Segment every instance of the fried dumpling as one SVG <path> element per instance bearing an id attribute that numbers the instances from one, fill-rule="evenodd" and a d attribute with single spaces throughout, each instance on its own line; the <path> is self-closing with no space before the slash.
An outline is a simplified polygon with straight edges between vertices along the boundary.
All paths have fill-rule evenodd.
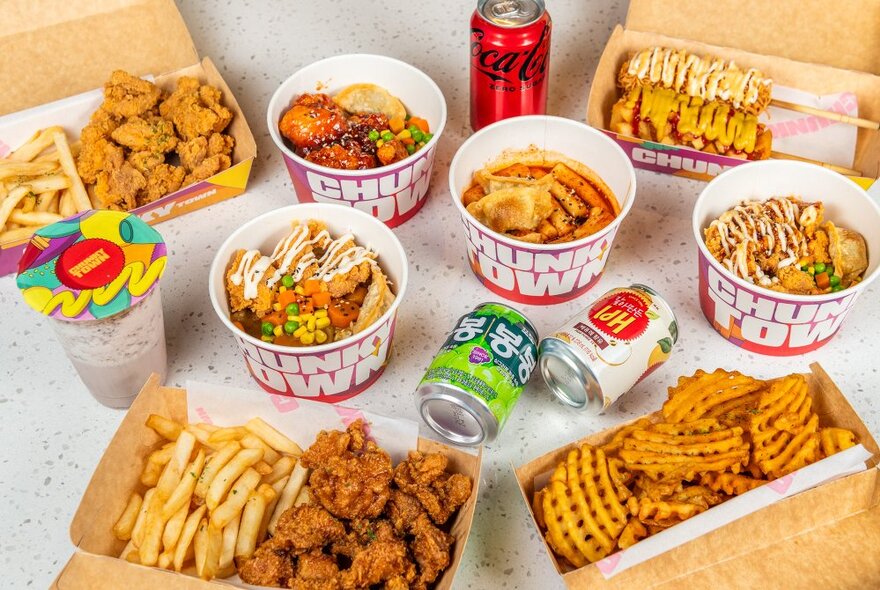
<path id="1" fill-rule="evenodd" d="M 501 233 L 513 230 L 534 230 L 553 210 L 553 199 L 546 187 L 542 186 L 524 186 L 526 187 L 507 188 L 496 191 L 469 205 L 467 209 L 477 220 L 494 231 Z"/>

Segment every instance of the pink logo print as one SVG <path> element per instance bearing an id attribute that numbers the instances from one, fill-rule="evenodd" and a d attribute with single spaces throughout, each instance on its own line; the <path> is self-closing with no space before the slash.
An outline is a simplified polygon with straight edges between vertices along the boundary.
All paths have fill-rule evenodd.
<path id="1" fill-rule="evenodd" d="M 209 424 L 213 424 L 212 420 L 207 412 L 204 407 L 200 406 L 196 408 L 195 412 L 201 420 L 203 422 Z"/>
<path id="2" fill-rule="evenodd" d="M 367 421 L 362 411 L 356 409 L 339 406 L 333 406 L 338 415 L 341 417 L 343 424 L 347 427 L 356 420 L 363 419 L 366 425 Z M 369 428 L 364 428 L 368 435 L 369 437 Z"/>
<path id="3" fill-rule="evenodd" d="M 790 487 L 792 483 L 794 478 L 793 474 L 789 474 L 773 481 L 767 484 L 767 488 L 768 487 L 776 492 L 780 495 L 784 495 Z"/>
<path id="4" fill-rule="evenodd" d="M 272 403 L 279 413 L 287 413 L 297 409 L 300 405 L 294 397 L 273 394 L 269 396 Z"/>
<path id="5" fill-rule="evenodd" d="M 610 575 L 615 570 L 623 555 L 624 551 L 618 551 L 618 552 L 607 557 L 597 562 L 596 565 L 602 574 L 606 576 Z"/>

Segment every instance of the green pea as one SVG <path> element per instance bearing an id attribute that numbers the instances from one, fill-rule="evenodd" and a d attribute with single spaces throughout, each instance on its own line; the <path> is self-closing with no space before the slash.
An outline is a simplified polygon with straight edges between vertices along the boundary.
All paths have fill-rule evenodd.
<path id="1" fill-rule="evenodd" d="M 800 267 L 803 272 L 807 272 L 808 271 L 808 267 L 807 265 L 804 265 Z"/>
<path id="2" fill-rule="evenodd" d="M 287 288 L 292 288 L 294 284 L 294 280 L 292 276 L 290 275 L 284 275 L 281 280 L 283 286 Z"/>
<path id="3" fill-rule="evenodd" d="M 830 285 L 833 287 L 839 286 L 841 281 L 840 277 L 836 275 L 831 275 L 829 278 Z"/>
<path id="4" fill-rule="evenodd" d="M 413 144 L 409 144 L 405 146 L 408 153 L 409 154 L 413 154 L 416 150 L 415 145 Z"/>
<path id="5" fill-rule="evenodd" d="M 838 292 L 842 290 L 843 288 L 843 286 L 839 284 L 832 286 L 831 291 L 832 292 Z"/>
<path id="6" fill-rule="evenodd" d="M 414 130 L 416 131 L 411 131 L 411 136 L 413 140 L 417 142 L 421 142 L 424 138 L 424 134 L 418 129 Z"/>
<path id="7" fill-rule="evenodd" d="M 826 266 L 823 262 L 818 262 L 814 264 L 815 273 L 820 274 L 826 270 Z"/>
<path id="8" fill-rule="evenodd" d="M 299 307 L 297 303 L 291 303 L 286 306 L 285 311 L 286 315 L 299 315 Z"/>
<path id="9" fill-rule="evenodd" d="M 262 335 L 269 336 L 273 335 L 274 331 L 274 325 L 269 322 L 263 322 L 261 326 Z"/>
<path id="10" fill-rule="evenodd" d="M 283 327 L 285 333 L 289 334 L 293 334 L 300 326 L 299 322 L 293 321 L 287 321 Z"/>
<path id="11" fill-rule="evenodd" d="M 381 135 L 382 139 L 387 142 L 393 140 L 395 136 L 394 135 L 394 134 L 389 131 L 383 131 Z"/>
<path id="12" fill-rule="evenodd" d="M 416 133 L 421 133 L 421 130 L 415 125 L 410 125 L 408 129 L 412 137 Z"/>
<path id="13" fill-rule="evenodd" d="M 375 142 L 376 141 L 380 138 L 380 133 L 376 130 L 374 129 L 369 132 L 368 137 L 371 141 Z"/>
<path id="14" fill-rule="evenodd" d="M 423 134 L 424 142 L 427 143 L 433 138 L 433 134 L 431 133 L 425 133 L 427 134 Z"/>

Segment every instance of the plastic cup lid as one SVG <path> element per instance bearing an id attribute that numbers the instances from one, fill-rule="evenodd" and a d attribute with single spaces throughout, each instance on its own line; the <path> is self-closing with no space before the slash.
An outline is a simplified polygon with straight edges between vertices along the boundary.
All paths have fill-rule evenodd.
<path id="1" fill-rule="evenodd" d="M 167 248 L 160 234 L 136 216 L 120 211 L 91 210 L 38 229 L 29 242 L 19 263 L 17 282 L 25 301 L 37 311 L 60 320 L 77 321 L 107 318 L 129 309 L 148 294 L 158 283 L 167 263 Z"/>

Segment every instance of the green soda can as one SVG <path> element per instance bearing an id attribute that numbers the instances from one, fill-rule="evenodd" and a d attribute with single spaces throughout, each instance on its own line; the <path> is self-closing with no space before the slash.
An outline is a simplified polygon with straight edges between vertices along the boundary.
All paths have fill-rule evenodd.
<path id="1" fill-rule="evenodd" d="M 483 303 L 473 311 L 461 317 L 427 370 L 416 391 L 417 404 L 422 418 L 437 433 L 451 442 L 461 445 L 476 445 L 494 440 L 504 425 L 537 364 L 537 350 L 538 334 L 532 323 L 518 311 L 502 303 Z"/>

